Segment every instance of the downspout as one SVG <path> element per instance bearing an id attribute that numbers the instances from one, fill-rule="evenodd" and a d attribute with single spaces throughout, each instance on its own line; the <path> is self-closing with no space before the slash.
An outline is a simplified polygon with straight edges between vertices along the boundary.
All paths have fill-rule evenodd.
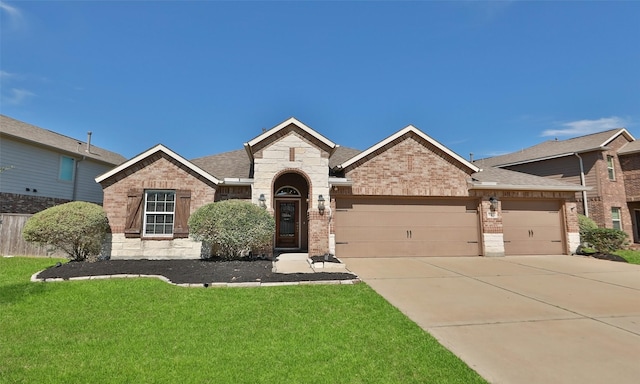
<path id="1" fill-rule="evenodd" d="M 579 161 L 580 169 L 580 175 L 581 185 L 586 188 L 586 184 L 584 171 L 583 160 L 579 154 L 578 153 L 574 153 L 575 156 L 578 157 Z M 588 207 L 587 200 L 587 191 L 583 189 L 582 193 L 583 205 L 584 215 L 588 217 L 589 217 Z"/>
<path id="2" fill-rule="evenodd" d="M 74 177 L 73 183 L 72 200 L 72 201 L 76 201 L 77 194 L 78 176 L 79 167 L 79 163 L 85 160 L 87 156 L 82 156 L 82 158 L 78 160 L 75 161 L 75 168 L 73 177 Z"/>

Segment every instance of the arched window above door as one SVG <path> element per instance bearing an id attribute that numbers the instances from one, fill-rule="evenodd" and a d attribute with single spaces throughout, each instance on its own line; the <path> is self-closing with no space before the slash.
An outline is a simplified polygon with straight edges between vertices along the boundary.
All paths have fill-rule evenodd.
<path id="1" fill-rule="evenodd" d="M 300 193 L 297 189 L 290 186 L 285 186 L 278 189 L 275 194 L 276 197 L 301 197 Z"/>

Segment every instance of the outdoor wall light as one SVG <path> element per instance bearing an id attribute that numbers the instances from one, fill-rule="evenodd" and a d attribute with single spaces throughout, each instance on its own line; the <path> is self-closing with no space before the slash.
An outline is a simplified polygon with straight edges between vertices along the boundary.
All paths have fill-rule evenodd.
<path id="1" fill-rule="evenodd" d="M 499 202 L 497 198 L 492 196 L 492 197 L 489 198 L 490 206 L 491 211 L 496 211 L 498 207 L 498 204 Z"/>
<path id="2" fill-rule="evenodd" d="M 323 215 L 325 208 L 325 200 L 323 196 L 321 195 L 319 195 L 318 200 L 318 209 L 321 215 L 322 213 Z"/>
<path id="3" fill-rule="evenodd" d="M 259 199 L 259 206 L 264 209 L 266 209 L 266 199 L 264 194 L 260 194 Z"/>

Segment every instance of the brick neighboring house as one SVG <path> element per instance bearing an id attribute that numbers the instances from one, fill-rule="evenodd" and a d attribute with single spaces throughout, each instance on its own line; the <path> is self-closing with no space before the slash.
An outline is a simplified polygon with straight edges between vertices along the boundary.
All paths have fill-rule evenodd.
<path id="1" fill-rule="evenodd" d="M 82 141 L 22 122 L 4 115 L 0 115 L 0 167 L 4 168 L 0 175 L 0 213 L 32 214 L 55 205 L 76 200 L 87 201 L 101 204 L 103 195 L 101 186 L 95 182 L 95 177 L 126 161 L 124 157 L 118 154 L 92 145 L 88 142 Z"/>
<path id="2" fill-rule="evenodd" d="M 591 218 L 601 227 L 623 229 L 635 243 L 640 242 L 638 227 L 640 223 L 640 144 L 624 127 L 564 140 L 550 140 L 514 153 L 478 160 L 474 164 L 480 167 L 490 166 L 568 182 L 591 188 L 575 194 L 578 212 Z"/>
<path id="3" fill-rule="evenodd" d="M 364 151 L 339 146 L 295 118 L 290 118 L 244 144 L 244 149 L 188 160 L 160 143 L 96 178 L 104 190 L 104 205 L 112 228 L 110 258 L 199 258 L 209 252 L 199 243 L 189 238 L 187 224 L 189 215 L 206 203 L 234 198 L 250 201 L 267 209 L 276 218 L 275 249 L 283 251 L 307 251 L 311 256 L 330 253 L 340 257 L 461 256 L 499 256 L 507 254 L 571 254 L 579 244 L 575 194 L 587 189 L 578 185 L 491 167 L 483 169 L 467 161 L 413 126 L 406 127 Z"/>

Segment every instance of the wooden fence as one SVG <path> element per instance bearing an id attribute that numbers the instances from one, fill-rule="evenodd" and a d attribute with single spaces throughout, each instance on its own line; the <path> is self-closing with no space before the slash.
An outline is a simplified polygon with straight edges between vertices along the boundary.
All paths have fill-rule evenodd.
<path id="1" fill-rule="evenodd" d="M 22 237 L 22 230 L 26 222 L 32 215 L 28 214 L 22 214 L 0 213 L 0 256 L 33 256 L 56 257 L 64 257 L 65 253 L 53 250 L 47 246 L 40 246 L 24 241 Z"/>

